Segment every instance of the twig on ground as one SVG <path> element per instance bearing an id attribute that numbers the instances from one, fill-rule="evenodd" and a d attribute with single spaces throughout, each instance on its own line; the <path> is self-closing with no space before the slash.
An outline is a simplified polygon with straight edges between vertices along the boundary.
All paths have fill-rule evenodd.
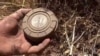
<path id="1" fill-rule="evenodd" d="M 78 18 L 75 18 L 75 22 L 73 28 L 72 39 L 70 49 L 70 53 L 68 54 L 73 56 L 73 48 L 74 44 L 73 44 L 75 37 L 75 33 L 76 23 Z"/>
<path id="2" fill-rule="evenodd" d="M 90 55 L 95 56 L 93 55 L 95 51 L 95 47 L 97 42 L 97 37 L 94 42 L 92 50 L 92 54 Z"/>
<path id="3" fill-rule="evenodd" d="M 67 28 L 65 23 L 65 34 L 66 38 L 69 48 L 70 48 L 71 43 L 70 42 L 67 31 L 66 27 Z"/>
<path id="4" fill-rule="evenodd" d="M 70 18 L 65 24 L 69 23 L 75 15 L 76 14 L 76 10 L 74 11 L 73 12 L 73 13 L 70 17 Z"/>
<path id="5" fill-rule="evenodd" d="M 25 1 L 27 0 L 23 0 L 22 4 L 22 8 L 25 7 Z"/>
<path id="6" fill-rule="evenodd" d="M 85 31 L 83 31 L 81 35 L 74 41 L 74 44 L 78 42 L 82 37 L 84 35 Z"/>
<path id="7" fill-rule="evenodd" d="M 94 52 L 95 52 L 95 48 L 97 41 L 97 40 L 100 35 L 100 29 L 99 29 L 96 35 L 92 40 L 92 43 L 94 39 L 95 40 L 93 45 L 92 52 L 92 56 L 93 56 Z"/>
<path id="8" fill-rule="evenodd" d="M 89 44 L 90 43 L 92 42 L 100 36 L 100 30 L 99 28 L 97 35 L 93 38 L 89 40 Z"/>

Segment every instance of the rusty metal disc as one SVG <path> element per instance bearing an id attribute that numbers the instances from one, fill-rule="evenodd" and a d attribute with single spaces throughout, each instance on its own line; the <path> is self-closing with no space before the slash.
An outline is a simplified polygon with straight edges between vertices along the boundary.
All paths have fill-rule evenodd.
<path id="1" fill-rule="evenodd" d="M 34 9 L 27 14 L 24 18 L 22 23 L 22 27 L 25 33 L 30 36 L 36 38 L 40 38 L 48 35 L 57 28 L 58 24 L 58 20 L 54 13 L 51 11 L 47 9 L 43 8 L 38 8 Z"/>

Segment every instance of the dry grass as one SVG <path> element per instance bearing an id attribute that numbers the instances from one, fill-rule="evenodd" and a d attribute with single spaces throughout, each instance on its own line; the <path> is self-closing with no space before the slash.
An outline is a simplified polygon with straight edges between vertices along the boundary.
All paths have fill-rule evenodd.
<path id="1" fill-rule="evenodd" d="M 96 55 L 100 56 L 100 6 L 98 2 L 99 1 L 91 0 L 9 0 L 3 1 L 4 0 L 0 1 L 0 6 L 1 18 L 7 15 L 8 15 L 13 12 L 20 8 L 32 8 L 43 7 L 51 10 L 55 13 L 58 18 L 59 22 L 59 26 L 55 34 L 56 37 L 52 39 L 52 41 L 49 47 L 48 47 L 41 53 L 36 56 L 69 56 L 69 55 L 73 56 L 77 55 L 75 56 L 96 56 Z M 33 54 L 31 55 L 25 55 L 28 56 L 34 56 Z"/>

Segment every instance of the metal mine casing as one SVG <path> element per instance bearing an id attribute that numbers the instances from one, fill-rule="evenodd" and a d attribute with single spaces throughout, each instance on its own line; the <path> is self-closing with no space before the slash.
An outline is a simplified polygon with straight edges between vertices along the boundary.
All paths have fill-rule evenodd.
<path id="1" fill-rule="evenodd" d="M 54 13 L 51 11 L 47 9 L 43 8 L 38 8 L 34 9 L 27 14 L 24 18 L 22 22 L 22 26 L 23 30 L 24 31 L 26 35 L 30 36 L 32 38 L 38 38 L 36 39 L 41 38 L 42 38 L 48 35 L 52 32 L 55 31 L 58 25 L 58 20 Z"/>

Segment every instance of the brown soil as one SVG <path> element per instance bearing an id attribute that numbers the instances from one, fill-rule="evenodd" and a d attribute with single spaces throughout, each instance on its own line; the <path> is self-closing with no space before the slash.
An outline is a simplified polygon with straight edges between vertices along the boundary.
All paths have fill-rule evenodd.
<path id="1" fill-rule="evenodd" d="M 21 8 L 33 8 L 33 9 L 38 7 L 42 7 L 47 8 L 51 10 L 55 13 L 58 18 L 59 22 L 59 25 L 57 30 L 52 38 L 51 42 L 50 42 L 49 46 L 48 46 L 42 51 L 37 54 L 33 54 L 27 55 L 25 56 L 73 56 L 71 55 L 76 56 L 83 56 L 87 55 L 94 56 L 100 56 L 100 0 L 0 0 L 0 18 L 2 19 L 3 17 L 8 15 Z"/>

